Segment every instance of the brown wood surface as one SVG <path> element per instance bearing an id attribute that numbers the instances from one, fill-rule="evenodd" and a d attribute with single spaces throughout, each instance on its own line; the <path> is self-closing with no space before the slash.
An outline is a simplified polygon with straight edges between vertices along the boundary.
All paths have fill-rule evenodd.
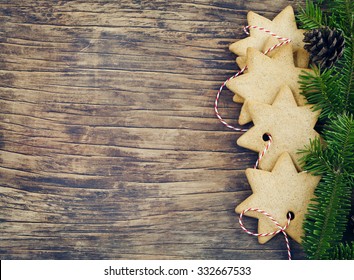
<path id="1" fill-rule="evenodd" d="M 235 72 L 235 56 L 228 51 L 228 44 L 244 37 L 241 26 L 245 24 L 247 11 L 252 10 L 271 18 L 290 3 L 296 8 L 297 1 L 176 0 L 172 1 L 104 0 L 0 0 L 0 259 L 287 259 L 283 236 L 278 236 L 265 245 L 258 244 L 257 238 L 249 236 L 240 229 L 233 208 L 251 193 L 243 171 L 255 163 L 256 153 L 235 146 L 240 134 L 223 127 L 214 116 L 213 103 L 216 92 L 221 83 Z M 230 123 L 235 123 L 241 106 L 232 103 L 232 94 L 225 91 L 220 104 L 222 113 Z M 294 258 L 304 258 L 304 254 L 298 244 L 291 242 Z M 256 229 L 256 220 L 246 219 L 248 228 Z"/>

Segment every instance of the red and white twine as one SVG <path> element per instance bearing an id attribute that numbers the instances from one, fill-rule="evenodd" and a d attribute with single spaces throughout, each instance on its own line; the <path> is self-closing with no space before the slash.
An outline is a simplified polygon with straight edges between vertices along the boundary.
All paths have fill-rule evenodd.
<path id="1" fill-rule="evenodd" d="M 268 213 L 266 211 L 256 208 L 249 208 L 242 211 L 239 218 L 239 223 L 242 229 L 247 233 L 254 236 L 268 236 L 275 235 L 281 232 L 283 233 L 287 247 L 288 259 L 291 260 L 291 253 L 289 241 L 285 230 L 289 227 L 291 219 L 291 215 L 289 212 L 288 217 L 287 224 L 283 227 Z M 255 233 L 248 230 L 244 225 L 242 219 L 244 214 L 249 211 L 255 211 L 264 215 L 270 219 L 278 228 L 278 230 L 272 232 L 266 233 Z M 247 68 L 247 64 L 246 66 L 237 72 L 232 76 L 222 83 L 217 93 L 216 98 L 214 104 L 214 109 L 216 116 L 222 124 L 231 129 L 237 131 L 244 132 L 249 129 L 244 129 L 235 127 L 227 123 L 220 115 L 218 109 L 218 104 L 221 93 L 227 82 L 242 74 Z M 244 33 L 249 34 L 248 30 L 252 28 L 257 29 L 266 33 L 276 38 L 281 42 L 273 46 L 264 52 L 265 55 L 275 49 L 291 42 L 289 38 L 282 37 L 262 27 L 251 25 L 243 27 Z M 257 168 L 261 160 L 269 149 L 271 145 L 273 140 L 270 134 L 267 134 L 269 139 L 263 151 L 259 153 L 258 158 L 253 168 Z"/>
<path id="2" fill-rule="evenodd" d="M 244 132 L 248 130 L 249 129 L 245 129 L 237 128 L 227 123 L 220 115 L 218 109 L 218 104 L 220 96 L 221 93 L 227 82 L 238 76 L 244 72 L 247 68 L 247 66 L 244 67 L 244 68 L 240 70 L 223 82 L 218 91 L 216 97 L 214 104 L 214 109 L 216 116 L 222 124 L 229 128 L 230 129 L 237 131 Z"/>
<path id="3" fill-rule="evenodd" d="M 237 131 L 244 132 L 248 130 L 246 129 L 238 128 L 233 126 L 229 124 L 223 119 L 219 113 L 218 106 L 218 104 L 221 93 L 227 82 L 233 79 L 241 74 L 247 69 L 247 64 L 245 67 L 238 71 L 234 75 L 230 77 L 225 81 L 223 82 L 218 91 L 216 97 L 214 104 L 214 109 L 216 116 L 220 121 L 222 124 L 231 129 Z M 266 51 L 265 50 L 264 54 L 268 54 L 271 51 L 279 47 L 289 43 L 292 41 L 288 38 L 282 37 L 262 27 L 250 25 L 243 27 L 245 33 L 248 34 L 250 33 L 247 30 L 251 28 L 260 30 L 276 38 L 280 41 L 282 41 L 273 46 Z"/>
<path id="4" fill-rule="evenodd" d="M 254 168 L 255 170 L 258 166 L 261 160 L 269 149 L 271 145 L 273 140 L 271 135 L 269 134 L 267 134 L 267 135 L 269 139 L 263 150 L 263 151 L 260 152 L 258 156 L 257 160 L 254 166 Z"/>
<path id="5" fill-rule="evenodd" d="M 283 233 L 286 243 L 287 249 L 288 259 L 291 260 L 291 251 L 290 247 L 289 240 L 285 231 L 288 227 L 289 227 L 291 219 L 291 215 L 289 212 L 288 217 L 287 224 L 283 227 L 268 213 L 266 211 L 256 208 L 249 208 L 244 210 L 243 210 L 239 218 L 239 223 L 241 227 L 247 234 L 259 237 L 259 236 L 263 237 L 275 235 L 281 232 Z M 278 228 L 278 230 L 272 232 L 266 233 L 255 233 L 248 230 L 244 225 L 242 219 L 244 214 L 249 211 L 254 211 L 262 214 L 269 218 Z"/>
<path id="6" fill-rule="evenodd" d="M 291 42 L 291 39 L 284 37 L 278 35 L 262 27 L 257 26 L 253 25 L 248 25 L 243 28 L 244 32 L 249 35 L 249 34 L 248 30 L 252 28 L 255 29 L 257 29 L 266 33 L 267 33 L 273 37 L 274 37 L 280 41 L 282 41 L 273 46 L 263 53 L 266 55 L 271 51 L 283 45 L 287 44 Z"/>

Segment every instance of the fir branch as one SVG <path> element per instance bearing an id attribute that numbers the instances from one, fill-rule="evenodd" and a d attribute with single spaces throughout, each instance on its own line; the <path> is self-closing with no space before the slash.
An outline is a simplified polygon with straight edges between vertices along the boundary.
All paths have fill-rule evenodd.
<path id="1" fill-rule="evenodd" d="M 354 39 L 353 35 L 354 31 L 354 1 L 350 0 L 340 0 L 332 1 L 326 0 L 328 1 L 323 1 L 327 5 L 328 11 L 329 24 L 332 28 L 336 28 L 343 31 L 345 39 L 345 48 L 343 58 L 339 62 L 335 70 L 343 77 L 341 82 L 343 89 L 344 87 L 343 93 L 346 99 L 345 105 L 345 109 L 353 113 L 354 107 L 354 87 L 353 76 L 354 68 Z"/>
<path id="2" fill-rule="evenodd" d="M 354 129 L 354 121 L 352 115 L 344 114 L 329 122 L 323 133 L 323 137 L 327 144 L 326 146 L 322 145 L 319 139 L 311 142 L 310 146 L 301 152 L 304 154 L 300 161 L 304 166 L 305 170 L 311 171 L 318 175 L 322 175 L 322 178 L 315 191 L 315 197 L 309 206 L 304 225 L 305 235 L 302 243 L 305 251 L 310 259 L 329 259 L 333 257 L 332 247 L 333 249 L 341 240 L 347 224 L 347 215 L 350 211 L 351 203 L 350 196 L 354 185 L 353 174 Z"/>
<path id="3" fill-rule="evenodd" d="M 353 32 L 353 22 L 354 20 L 353 15 L 354 5 L 354 1 L 350 0 L 335 0 L 337 1 L 329 0 L 324 0 L 326 1 L 321 1 L 326 4 L 327 9 L 327 13 L 329 18 L 329 24 L 333 27 L 335 27 L 344 31 L 344 32 L 347 36 L 351 36 Z"/>
<path id="4" fill-rule="evenodd" d="M 354 149 L 354 123 L 353 116 L 344 114 L 333 120 L 329 123 L 328 128 L 324 131 L 323 135 L 327 146 L 329 150 L 333 151 L 333 156 L 331 159 L 331 167 L 332 165 L 335 173 L 340 172 L 350 174 L 354 173 L 354 159 L 353 155 Z"/>
<path id="5" fill-rule="evenodd" d="M 313 1 L 306 0 L 306 5 L 298 17 L 301 22 L 302 28 L 309 29 L 317 28 L 327 25 L 342 31 L 345 39 L 345 47 L 343 56 L 331 70 L 314 69 L 314 74 L 303 73 L 300 77 L 301 90 L 314 110 L 321 110 L 321 117 L 324 122 L 328 122 L 322 135 L 323 141 L 319 139 L 310 142 L 309 146 L 302 150 L 303 156 L 301 160 L 304 169 L 322 177 L 321 181 L 315 191 L 315 198 L 308 208 L 308 213 L 304 222 L 305 235 L 302 242 L 309 259 L 333 259 L 354 258 L 354 246 L 341 243 L 351 205 L 350 197 L 354 183 L 354 123 L 353 119 L 354 109 L 354 84 L 353 80 L 354 60 L 354 41 L 353 37 L 354 19 L 353 13 L 354 9 L 354 0 L 319 0 L 315 5 Z M 320 8 L 321 3 L 325 5 L 326 11 L 322 12 Z"/>
<path id="6" fill-rule="evenodd" d="M 335 71 L 340 78 L 338 81 L 338 88 L 333 90 L 342 95 L 344 99 L 344 109 L 349 112 L 354 113 L 354 54 L 354 35 L 349 36 L 345 35 L 345 46 L 343 56 L 338 62 L 336 66 L 332 68 L 334 73 Z"/>
<path id="7" fill-rule="evenodd" d="M 330 259 L 337 260 L 354 260 L 354 243 L 349 244 L 347 243 L 341 243 L 334 248 L 332 258 Z"/>
<path id="8" fill-rule="evenodd" d="M 343 57 L 338 62 L 335 68 L 332 69 L 333 73 L 337 73 L 337 77 L 341 78 L 335 85 L 331 83 L 325 94 L 329 97 L 329 95 L 335 96 L 340 94 L 341 96 L 343 104 L 341 105 L 344 110 L 354 113 L 354 74 L 354 39 L 353 35 L 354 29 L 354 17 L 353 13 L 354 9 L 354 1 L 350 0 L 332 0 L 318 1 L 318 5 L 312 1 L 306 0 L 305 8 L 301 8 L 300 14 L 297 17 L 300 22 L 301 28 L 308 29 L 318 28 L 328 24 L 332 28 L 336 28 L 343 31 L 345 39 L 345 47 Z M 321 11 L 320 6 L 323 2 L 325 4 L 327 9 L 325 13 Z M 317 88 L 317 92 L 323 90 L 323 88 Z M 326 114 L 326 110 L 322 115 L 322 117 Z M 327 77 L 322 77 L 325 79 L 329 76 L 327 73 Z M 328 101 L 331 99 L 325 99 Z"/>
<path id="9" fill-rule="evenodd" d="M 342 78 L 340 82 L 343 89 L 345 100 L 345 109 L 350 112 L 354 114 L 354 80 L 353 82 L 354 74 L 353 76 L 354 70 L 354 37 L 350 38 L 346 38 L 346 41 L 352 42 L 346 44 L 344 51 L 343 58 L 340 60 L 336 69 L 340 73 L 342 74 Z"/>
<path id="10" fill-rule="evenodd" d="M 322 144 L 321 143 L 321 139 L 318 137 L 313 140 L 310 139 L 310 145 L 305 147 L 305 148 L 298 151 L 298 153 L 303 154 L 303 156 L 300 160 L 300 164 L 305 165 L 306 163 L 306 171 L 311 173 L 316 176 L 321 176 L 327 172 L 331 171 L 331 166 L 328 161 L 327 158 L 328 156 L 323 148 Z"/>
<path id="11" fill-rule="evenodd" d="M 300 22 L 300 27 L 304 29 L 312 29 L 321 27 L 326 25 L 326 18 L 323 14 L 319 6 L 311 1 L 306 0 L 305 8 L 300 7 L 300 12 L 297 16 L 297 18 Z"/>
<path id="12" fill-rule="evenodd" d="M 309 72 L 303 72 L 299 80 L 301 92 L 307 99 L 308 103 L 313 105 L 314 111 L 321 110 L 320 117 L 321 119 L 325 119 L 330 118 L 339 114 L 343 113 L 346 107 L 346 98 L 337 92 L 341 89 L 341 80 L 340 75 L 336 73 L 334 69 L 329 69 L 325 70 L 321 73 L 319 69 L 314 67 L 313 69 L 313 73 Z"/>

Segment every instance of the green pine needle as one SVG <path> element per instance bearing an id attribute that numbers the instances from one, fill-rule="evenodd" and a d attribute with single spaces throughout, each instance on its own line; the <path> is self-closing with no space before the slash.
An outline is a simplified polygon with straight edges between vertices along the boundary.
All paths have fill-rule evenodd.
<path id="1" fill-rule="evenodd" d="M 333 253 L 332 259 L 335 260 L 354 260 L 354 243 L 349 244 L 347 243 L 341 243 L 334 248 Z"/>
<path id="2" fill-rule="evenodd" d="M 353 157 L 354 145 L 354 121 L 352 115 L 343 114 L 328 123 L 323 133 L 323 138 L 326 143 L 325 147 L 319 139 L 313 140 L 307 148 L 301 151 L 304 155 L 300 160 L 306 170 L 322 176 L 321 180 L 315 191 L 315 198 L 308 208 L 308 212 L 304 225 L 305 235 L 302 243 L 305 251 L 309 259 L 328 259 L 333 258 L 333 247 L 339 244 L 343 236 L 348 221 L 347 217 L 351 206 L 351 193 L 354 186 L 354 181 L 352 177 L 354 172 L 354 161 Z"/>
<path id="3" fill-rule="evenodd" d="M 297 18 L 300 23 L 300 27 L 303 29 L 310 29 L 319 28 L 323 26 L 325 26 L 327 21 L 320 8 L 319 5 L 307 0 L 306 3 L 305 8 L 300 7 L 300 12 L 297 16 Z"/>
<path id="4" fill-rule="evenodd" d="M 354 17 L 353 13 L 354 9 L 354 0 L 325 0 L 323 1 L 318 1 L 319 3 L 315 4 L 311 1 L 306 1 L 306 7 L 301 12 L 298 18 L 303 24 L 302 28 L 309 29 L 316 28 L 326 24 L 332 28 L 338 29 L 342 31 L 345 38 L 345 45 L 344 54 L 333 70 L 341 77 L 341 81 L 339 83 L 344 90 L 345 104 L 345 109 L 353 114 L 354 108 L 354 84 L 353 80 L 354 66 L 354 39 L 353 35 L 354 29 Z M 326 6 L 326 12 L 322 12 L 319 5 L 323 2 Z"/>
<path id="5" fill-rule="evenodd" d="M 354 1 L 352 0 L 324 0 L 326 1 L 322 1 L 326 6 L 327 7 L 329 22 L 330 26 L 335 27 L 344 31 L 345 35 L 352 36 L 353 30 L 353 21 Z"/>
<path id="6" fill-rule="evenodd" d="M 330 118 L 338 114 L 342 113 L 346 106 L 346 97 L 339 94 L 338 95 L 338 91 L 342 86 L 341 76 L 333 69 L 324 70 L 321 74 L 319 69 L 313 67 L 314 73 L 307 72 L 303 72 L 300 76 L 300 88 L 303 94 L 307 99 L 309 104 L 313 104 L 314 110 L 321 110 L 320 117 L 322 119 Z"/>
<path id="7" fill-rule="evenodd" d="M 307 29 L 318 28 L 327 25 L 342 31 L 345 39 L 345 47 L 343 55 L 332 69 L 323 70 L 313 67 L 314 72 L 300 74 L 300 82 L 302 93 L 313 106 L 313 110 L 321 110 L 320 117 L 325 124 L 321 139 L 312 140 L 309 145 L 299 152 L 303 154 L 301 161 L 304 169 L 314 174 L 322 176 L 321 180 L 315 191 L 315 197 L 308 207 L 308 213 L 305 218 L 304 225 L 305 234 L 302 244 L 309 259 L 354 259 L 354 245 L 342 243 L 342 239 L 347 225 L 351 204 L 351 196 L 354 185 L 354 85 L 353 77 L 354 63 L 354 40 L 353 36 L 354 26 L 354 0 L 321 0 L 316 3 L 307 0 L 305 8 L 301 10 L 298 19 L 302 28 Z M 325 13 L 320 9 L 322 3 L 326 8 Z"/>
<path id="8" fill-rule="evenodd" d="M 325 125 L 322 135 L 322 139 L 318 138 L 310 142 L 309 146 L 300 151 L 303 155 L 300 161 L 306 171 L 321 176 L 321 180 L 315 191 L 315 197 L 310 204 L 304 223 L 305 235 L 302 242 L 305 251 L 309 259 L 354 259 L 354 244 L 341 243 L 346 228 L 351 207 L 351 196 L 354 185 L 354 85 L 353 77 L 354 67 L 354 0 L 322 0 L 314 1 L 306 0 L 305 8 L 301 8 L 297 18 L 302 29 L 313 29 L 328 26 L 342 31 L 345 41 L 344 53 L 333 68 L 325 70 L 313 67 L 313 73 L 303 72 L 300 76 L 300 87 L 309 104 L 313 105 L 313 110 L 320 110 L 320 118 Z M 321 6 L 325 6 L 325 11 L 322 11 Z"/>

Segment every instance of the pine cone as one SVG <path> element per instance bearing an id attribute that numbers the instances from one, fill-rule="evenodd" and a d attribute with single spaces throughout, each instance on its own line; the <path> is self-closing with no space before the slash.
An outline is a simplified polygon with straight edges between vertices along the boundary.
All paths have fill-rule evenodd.
<path id="1" fill-rule="evenodd" d="M 335 62 L 342 56 L 344 49 L 344 45 L 345 41 L 342 32 L 335 29 L 331 29 L 327 27 L 323 28 L 320 28 L 307 31 L 304 35 L 303 41 L 305 42 L 304 48 L 310 53 L 310 58 L 312 62 L 322 68 L 328 68 L 332 67 Z"/>

